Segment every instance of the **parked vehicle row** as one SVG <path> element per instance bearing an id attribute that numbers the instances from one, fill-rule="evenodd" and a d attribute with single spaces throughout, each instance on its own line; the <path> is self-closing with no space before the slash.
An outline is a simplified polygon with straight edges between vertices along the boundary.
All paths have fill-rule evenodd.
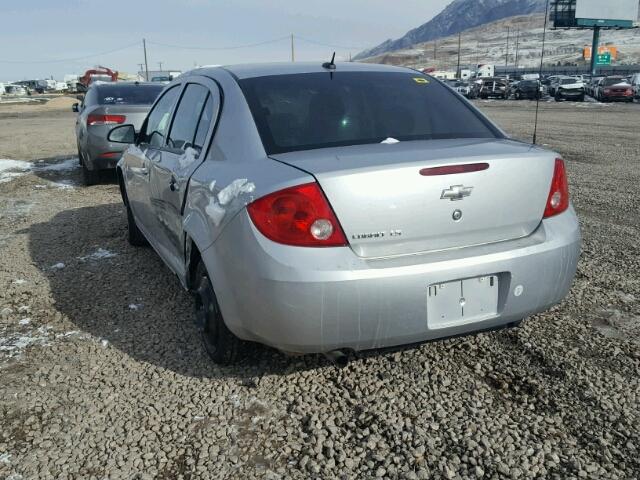
<path id="1" fill-rule="evenodd" d="M 150 244 L 195 298 L 196 318 L 209 353 L 215 362 L 230 363 L 238 356 L 243 340 L 260 342 L 290 353 L 330 352 L 388 347 L 518 324 L 523 318 L 560 302 L 571 286 L 580 249 L 579 224 L 570 203 L 564 162 L 553 152 L 511 140 L 483 114 L 433 77 L 398 67 L 352 63 L 338 64 L 288 64 L 201 68 L 176 78 L 162 91 L 139 128 L 128 112 L 107 110 L 105 98 L 113 98 L 112 85 L 92 85 L 80 113 L 79 123 L 86 125 L 93 114 L 100 117 L 88 130 L 105 137 L 109 152 L 116 142 L 126 149 L 116 169 L 126 213 L 131 245 Z M 506 94 L 506 84 L 496 79 L 484 83 L 484 94 Z M 150 87 L 131 84 L 132 90 Z"/>
<path id="2" fill-rule="evenodd" d="M 556 75 L 544 77 L 540 80 L 536 78 L 523 78 L 519 80 L 513 80 L 501 77 L 480 78 L 467 82 L 460 80 L 446 80 L 445 84 L 466 97 L 472 99 L 486 99 L 491 98 L 520 100 L 542 98 L 547 96 L 558 101 L 564 101 L 569 100 L 583 102 L 588 95 L 599 102 L 609 102 L 616 101 L 633 102 L 635 98 L 640 100 L 640 73 L 628 77 L 618 76 L 600 76 L 580 75 L 576 76 Z"/>

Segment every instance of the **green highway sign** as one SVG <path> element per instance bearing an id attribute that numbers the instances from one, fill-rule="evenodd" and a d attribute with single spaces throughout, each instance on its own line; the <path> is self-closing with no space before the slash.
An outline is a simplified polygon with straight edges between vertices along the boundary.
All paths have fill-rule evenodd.
<path id="1" fill-rule="evenodd" d="M 596 65 L 611 65 L 611 53 L 609 52 L 604 52 L 606 53 L 597 54 L 596 57 Z"/>

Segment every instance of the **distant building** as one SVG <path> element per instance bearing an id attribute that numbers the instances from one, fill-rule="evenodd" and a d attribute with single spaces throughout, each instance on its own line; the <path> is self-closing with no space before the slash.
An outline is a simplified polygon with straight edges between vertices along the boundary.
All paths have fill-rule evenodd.
<path id="1" fill-rule="evenodd" d="M 179 70 L 162 69 L 164 70 L 148 70 L 148 80 L 146 77 L 146 71 L 141 71 L 137 74 L 142 78 L 149 81 L 170 81 L 179 76 L 183 72 Z"/>

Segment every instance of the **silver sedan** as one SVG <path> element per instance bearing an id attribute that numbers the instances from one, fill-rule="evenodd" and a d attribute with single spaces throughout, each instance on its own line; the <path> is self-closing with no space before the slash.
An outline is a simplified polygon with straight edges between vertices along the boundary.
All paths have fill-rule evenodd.
<path id="1" fill-rule="evenodd" d="M 87 185 L 91 185 L 97 182 L 101 171 L 107 169 L 113 169 L 127 146 L 117 143 L 107 142 L 107 136 L 113 126 L 119 124 L 133 125 L 135 129 L 139 130 L 153 103 L 162 90 L 163 85 L 137 82 L 117 82 L 111 83 L 93 82 L 88 90 L 82 101 L 73 105 L 73 111 L 78 113 L 75 126 L 79 161 L 82 167 L 83 182 Z"/>
<path id="2" fill-rule="evenodd" d="M 469 103 L 432 77 L 408 69 L 378 65 L 299 63 L 204 68 L 191 71 L 166 86 L 137 135 L 132 126 L 118 126 L 110 132 L 110 141 L 133 142 L 116 167 L 127 214 L 130 242 L 136 246 L 149 242 L 185 287 L 195 293 L 196 315 L 208 350 L 215 362 L 228 363 L 236 359 L 243 340 L 264 343 L 286 352 L 304 353 L 370 349 L 400 345 L 520 324 L 521 319 L 557 304 L 568 294 L 575 273 L 581 242 L 578 220 L 569 199 L 565 164 L 556 153 L 511 139 Z"/>

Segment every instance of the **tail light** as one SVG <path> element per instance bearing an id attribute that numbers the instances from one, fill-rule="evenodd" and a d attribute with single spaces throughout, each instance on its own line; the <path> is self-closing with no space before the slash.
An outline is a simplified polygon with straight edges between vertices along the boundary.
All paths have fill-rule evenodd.
<path id="1" fill-rule="evenodd" d="M 569 195 L 568 184 L 565 165 L 563 159 L 556 159 L 553 178 L 551 183 L 551 187 L 544 213 L 544 218 L 548 218 L 561 213 L 568 209 L 569 203 Z"/>
<path id="2" fill-rule="evenodd" d="M 326 247 L 347 246 L 347 240 L 337 219 L 329 203 L 318 184 L 314 182 L 284 189 L 267 195 L 253 202 L 246 207 L 252 221 L 258 230 L 266 237 L 275 242 L 288 245 L 307 247 Z"/>
<path id="3" fill-rule="evenodd" d="M 126 120 L 126 116 L 122 115 L 115 115 L 93 114 L 89 114 L 87 118 L 87 126 L 100 125 L 108 125 L 123 124 Z"/>

